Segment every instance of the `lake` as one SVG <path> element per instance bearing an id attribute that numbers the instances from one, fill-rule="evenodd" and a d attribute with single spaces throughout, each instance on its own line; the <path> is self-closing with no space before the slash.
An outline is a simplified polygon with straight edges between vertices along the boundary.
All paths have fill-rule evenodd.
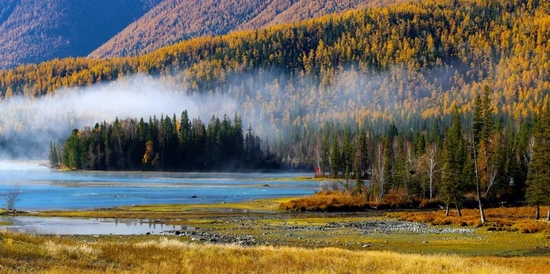
<path id="1" fill-rule="evenodd" d="M 144 172 L 67 172 L 52 170 L 36 162 L 0 162 L 0 193 L 5 193 L 17 187 L 21 192 L 19 200 L 16 204 L 16 209 L 28 211 L 51 210 L 73 210 L 148 204 L 187 204 L 236 202 L 257 199 L 309 195 L 321 188 L 322 182 L 307 181 L 292 179 L 301 176 L 312 176 L 313 173 L 191 173 Z M 3 198 L 0 206 L 5 207 Z"/>
<path id="2" fill-rule="evenodd" d="M 156 223 L 149 220 L 123 219 L 104 218 L 100 219 L 92 218 L 85 219 L 81 218 L 47 217 L 19 216 L 13 217 L 0 217 L 0 222 L 8 223 L 9 225 L 0 226 L 0 229 L 17 232 L 32 234 L 47 234 L 70 235 L 141 235 L 150 234 L 157 235 L 165 233 L 165 231 L 190 229 L 189 227 L 174 225 L 168 225 L 161 223 Z"/>

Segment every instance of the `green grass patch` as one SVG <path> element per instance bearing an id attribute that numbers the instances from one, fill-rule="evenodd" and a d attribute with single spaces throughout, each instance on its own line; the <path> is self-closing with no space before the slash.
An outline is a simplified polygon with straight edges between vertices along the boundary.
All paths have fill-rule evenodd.
<path id="1" fill-rule="evenodd" d="M 94 210 L 60 211 L 44 211 L 29 213 L 32 215 L 46 217 L 70 217 L 93 218 L 127 218 L 138 219 L 142 218 L 153 219 L 166 219 L 195 218 L 227 216 L 233 216 L 243 214 L 267 214 L 280 211 L 278 208 L 280 203 L 286 202 L 292 198 L 275 198 L 273 199 L 267 199 L 247 201 L 235 203 L 205 204 L 181 204 L 147 205 L 127 206 L 111 208 L 106 208 Z"/>
<path id="2" fill-rule="evenodd" d="M 489 231 L 487 227 L 476 228 L 475 224 L 467 224 L 476 232 L 463 234 L 449 234 L 369 231 L 343 225 L 351 222 L 401 220 L 430 223 L 436 222 L 435 228 L 451 227 L 460 228 L 463 222 L 469 222 L 471 214 L 476 212 L 466 210 L 464 219 L 459 220 L 455 215 L 445 226 L 438 220 L 440 211 L 413 211 L 391 212 L 376 210 L 348 213 L 298 212 L 279 210 L 279 204 L 290 201 L 295 198 L 279 198 L 275 199 L 247 201 L 239 203 L 183 205 L 152 205 L 125 207 L 88 211 L 53 211 L 36 213 L 41 216 L 55 216 L 97 218 L 142 218 L 156 221 L 169 225 L 193 226 L 203 231 L 234 237 L 252 235 L 261 244 L 315 248 L 334 247 L 355 250 L 369 250 L 421 254 L 457 254 L 463 256 L 529 256 L 550 255 L 549 247 L 550 241 L 548 234 L 543 230 L 538 233 L 523 233 L 519 230 Z M 501 209 L 486 212 L 491 221 L 500 216 L 519 219 L 518 224 L 526 220 L 523 215 L 531 209 L 516 209 L 512 212 Z M 128 239 L 124 237 L 113 237 L 107 239 Z"/>

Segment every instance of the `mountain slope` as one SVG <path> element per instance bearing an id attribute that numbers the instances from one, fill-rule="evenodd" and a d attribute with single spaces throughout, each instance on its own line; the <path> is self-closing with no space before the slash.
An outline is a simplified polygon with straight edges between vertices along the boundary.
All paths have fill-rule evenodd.
<path id="1" fill-rule="evenodd" d="M 342 1 L 328 0 L 319 0 L 314 2 L 305 0 L 293 1 L 278 0 L 273 2 L 255 18 L 239 26 L 238 29 L 246 30 L 249 29 L 253 29 L 290 22 L 295 22 L 323 16 L 329 14 L 336 13 L 348 10 L 366 7 L 381 6 L 399 2 L 406 2 L 401 0 L 346 0 Z"/>
<path id="2" fill-rule="evenodd" d="M 550 3 L 524 0 L 511 4 L 506 0 L 496 0 L 487 5 L 484 0 L 468 0 L 453 2 L 446 0 L 427 0 L 422 2 L 361 10 L 327 16 L 294 24 L 284 24 L 253 31 L 241 31 L 222 36 L 193 38 L 140 56 L 108 59 L 70 58 L 30 65 L 0 72 L 0 105 L 6 114 L 20 115 L 8 105 L 21 99 L 12 96 L 37 97 L 51 93 L 64 94 L 62 87 L 86 86 L 135 74 L 150 74 L 163 83 L 156 86 L 165 91 L 167 85 L 182 93 L 207 99 L 197 105 L 202 109 L 226 110 L 230 108 L 246 119 L 253 119 L 262 126 L 258 130 L 284 139 L 301 140 L 316 125 L 328 123 L 366 125 L 373 128 L 373 132 L 382 133 L 392 124 L 405 129 L 425 129 L 436 126 L 427 123 L 433 118 L 441 129 L 452 122 L 452 114 L 457 108 L 467 117 L 471 118 L 478 93 L 489 89 L 492 112 L 502 125 L 515 126 L 525 125 L 550 102 L 550 17 Z M 13 128 L 18 131 L 28 128 L 4 114 L 0 132 Z M 288 151 L 297 155 L 311 154 L 303 151 L 318 145 L 299 144 Z M 59 115 L 57 119 L 48 119 L 62 124 L 68 116 Z M 45 117 L 39 114 L 26 116 L 31 120 Z M 10 146 L 8 137 L 0 145 Z M 136 92 L 135 88 L 128 88 L 128 92 Z M 526 133 L 522 138 L 528 140 Z"/>
<path id="3" fill-rule="evenodd" d="M 144 13 L 157 4 L 161 0 L 107 0 L 85 1 L 57 0 L 9 0 L 0 2 L 0 68 L 8 68 L 27 63 L 35 63 L 55 58 L 61 58 L 71 56 L 85 56 L 102 44 L 129 24 L 141 17 Z"/>
<path id="4" fill-rule="evenodd" d="M 137 73 L 156 75 L 190 93 L 214 94 L 225 93 L 243 100 L 260 98 L 261 104 L 251 101 L 243 107 L 245 116 L 266 115 L 273 109 L 285 110 L 269 118 L 275 124 L 301 124 L 309 120 L 323 122 L 332 119 L 364 121 L 368 119 L 382 122 L 449 116 L 455 105 L 466 113 L 471 111 L 475 95 L 487 86 L 496 92 L 493 99 L 495 113 L 517 119 L 529 118 L 533 113 L 538 113 L 550 98 L 550 71 L 544 68 L 550 67 L 550 17 L 547 12 L 550 6 L 547 2 L 528 5 L 529 0 L 523 0 L 513 5 L 504 0 L 487 5 L 481 0 L 468 0 L 449 3 L 445 0 L 434 0 L 411 4 L 395 5 L 327 16 L 294 24 L 285 24 L 254 31 L 241 31 L 222 36 L 197 38 L 175 44 L 142 56 L 107 59 L 62 59 L 0 72 L 0 98 L 9 98 L 15 95 L 33 97 L 51 93 L 63 86 L 85 86 Z M 346 102 L 339 106 L 333 106 L 333 102 Z M 306 117 L 301 117 L 305 113 L 314 113 Z"/>
<path id="5" fill-rule="evenodd" d="M 106 43 L 93 52 L 90 57 L 97 58 L 136 55 L 147 53 L 159 48 L 198 36 L 209 35 L 219 35 L 228 33 L 234 30 L 256 29 L 268 25 L 279 23 L 296 21 L 370 5 L 380 5 L 397 1 L 395 0 L 323 0 L 319 1 L 299 0 L 231 0 L 210 1 L 192 0 L 165 0 L 139 20 L 133 23 Z"/>
<path id="6" fill-rule="evenodd" d="M 242 22 L 246 22 L 255 16 L 258 11 L 264 8 L 267 1 L 259 0 L 229 0 L 213 1 L 191 0 L 164 0 L 139 20 L 130 25 L 104 45 L 100 47 L 89 56 L 94 58 L 134 55 L 151 51 L 160 47 L 193 37 L 211 34 L 215 35 L 229 32 Z"/>

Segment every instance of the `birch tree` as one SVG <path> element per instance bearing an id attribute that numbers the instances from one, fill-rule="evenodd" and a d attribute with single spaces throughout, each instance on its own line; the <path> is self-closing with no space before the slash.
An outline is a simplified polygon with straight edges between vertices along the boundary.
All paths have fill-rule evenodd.
<path id="1" fill-rule="evenodd" d="M 438 167 L 437 150 L 437 146 L 434 142 L 428 146 L 427 169 L 428 167 L 429 189 L 429 197 L 430 203 L 433 199 L 434 186 L 436 175 L 438 172 Z"/>

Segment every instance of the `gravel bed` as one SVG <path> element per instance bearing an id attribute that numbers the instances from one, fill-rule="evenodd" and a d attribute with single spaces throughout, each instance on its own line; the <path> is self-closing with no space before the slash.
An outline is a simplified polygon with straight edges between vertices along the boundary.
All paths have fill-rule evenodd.
<path id="1" fill-rule="evenodd" d="M 363 234 L 382 234 L 403 233 L 426 234 L 470 234 L 474 232 L 474 229 L 468 228 L 436 227 L 421 223 L 392 220 L 371 220 L 352 222 L 332 222 L 325 225 L 290 225 L 286 223 L 279 225 L 264 224 L 260 225 L 256 222 L 248 222 L 240 220 L 233 220 L 241 224 L 234 227 L 225 229 L 223 234 L 214 229 L 202 230 L 204 229 L 183 230 L 167 230 L 162 233 L 167 234 L 189 237 L 192 241 L 200 242 L 233 244 L 246 246 L 271 244 L 267 241 L 257 240 L 254 235 L 237 233 L 233 233 L 240 230 L 256 230 L 264 236 L 274 233 L 280 234 L 280 238 L 294 237 L 293 233 L 304 231 L 317 231 L 329 235 L 333 235 L 341 230 L 357 230 Z M 270 243 L 277 244 L 285 244 L 284 240 L 280 239 Z"/>

